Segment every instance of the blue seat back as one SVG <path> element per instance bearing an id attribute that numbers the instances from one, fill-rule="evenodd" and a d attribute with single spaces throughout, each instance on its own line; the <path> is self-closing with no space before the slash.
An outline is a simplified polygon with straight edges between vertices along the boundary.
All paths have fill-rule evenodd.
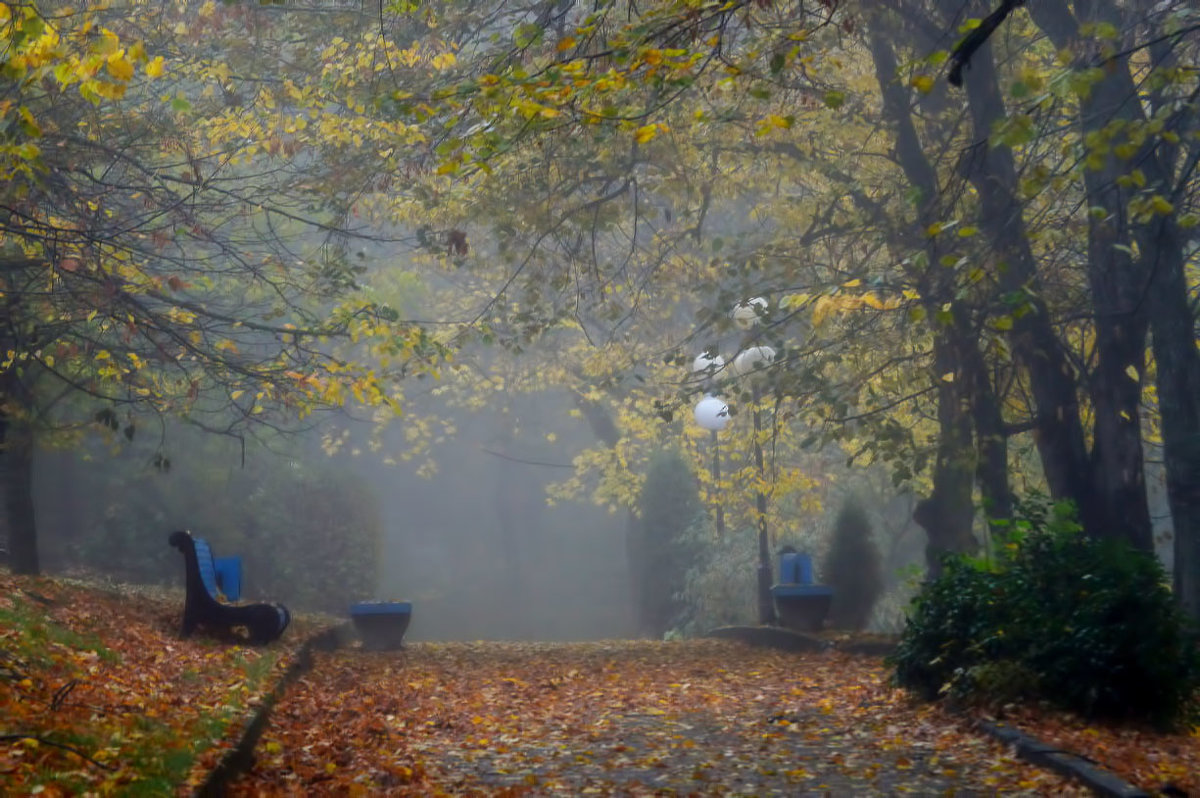
<path id="1" fill-rule="evenodd" d="M 780 556 L 780 569 L 779 584 L 813 585 L 813 572 L 811 555 L 803 553 L 788 552 Z"/>
<path id="2" fill-rule="evenodd" d="M 242 558 L 238 556 L 231 556 L 227 557 L 215 557 L 213 561 L 215 571 L 216 583 L 222 593 L 227 600 L 236 602 L 240 600 L 242 577 Z"/>
<path id="3" fill-rule="evenodd" d="M 201 580 L 212 599 L 218 599 L 218 590 L 216 572 L 210 545 L 204 539 L 194 538 L 194 544 Z"/>

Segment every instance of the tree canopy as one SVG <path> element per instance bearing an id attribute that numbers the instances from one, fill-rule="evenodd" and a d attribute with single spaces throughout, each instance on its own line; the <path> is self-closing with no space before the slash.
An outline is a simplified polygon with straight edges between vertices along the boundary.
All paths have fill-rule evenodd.
<path id="1" fill-rule="evenodd" d="M 680 439 L 712 503 L 718 489 L 741 529 L 763 514 L 747 497 L 767 495 L 773 528 L 788 528 L 818 501 L 831 461 L 887 464 L 898 486 L 920 495 L 914 516 L 929 536 L 931 569 L 944 552 L 973 549 L 988 520 L 1005 520 L 1018 493 L 1040 490 L 1075 503 L 1087 533 L 1154 547 L 1145 462 L 1161 460 L 1173 527 L 1176 594 L 1194 614 L 1200 606 L 1200 370 L 1197 346 L 1197 11 L 1182 3 L 1040 1 L 1027 5 L 955 0 L 872 2 L 493 2 L 392 3 L 320 14 L 251 4 L 112 4 L 87 12 L 53 14 L 46 3 L 5 5 L 5 332 L 4 415 L 8 464 L 25 434 L 95 418 L 115 429 L 136 430 L 135 412 L 173 413 L 226 433 L 261 423 L 280 426 L 339 403 L 408 407 L 413 425 L 437 424 L 401 379 L 436 371 L 439 395 L 460 406 L 521 391 L 568 389 L 598 440 L 556 492 L 632 507 L 652 451 Z M 733 466 L 713 485 L 705 436 L 686 419 L 701 389 L 720 391 L 735 413 L 722 449 Z M 730 366 L 692 372 L 701 351 L 733 363 L 738 352 L 766 344 L 776 352 L 768 367 L 743 376 Z M 760 324 L 741 330 L 729 311 L 754 296 L 766 300 Z M 750 428 L 751 408 L 767 420 L 758 432 Z"/>

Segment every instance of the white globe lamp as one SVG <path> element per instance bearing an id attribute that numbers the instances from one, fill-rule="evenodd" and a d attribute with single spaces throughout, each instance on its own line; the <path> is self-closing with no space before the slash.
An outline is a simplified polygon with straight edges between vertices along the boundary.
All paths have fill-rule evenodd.
<path id="1" fill-rule="evenodd" d="M 711 395 L 707 395 L 698 402 L 694 409 L 694 417 L 699 426 L 709 431 L 719 431 L 724 429 L 729 422 L 730 418 L 728 405 L 720 399 Z"/>
<path id="2" fill-rule="evenodd" d="M 776 355 L 775 350 L 769 346 L 762 345 L 748 348 L 737 355 L 733 360 L 732 369 L 736 376 L 744 376 L 760 368 L 764 368 L 772 363 Z"/>
<path id="3" fill-rule="evenodd" d="M 716 372 L 721 370 L 725 365 L 724 359 L 718 354 L 711 355 L 706 352 L 699 354 L 694 360 L 692 367 L 693 373 L 708 372 Z"/>
<path id="4" fill-rule="evenodd" d="M 747 331 L 759 323 L 761 314 L 765 313 L 768 307 L 768 301 L 762 297 L 755 297 L 741 302 L 732 309 L 731 316 L 736 326 Z"/>

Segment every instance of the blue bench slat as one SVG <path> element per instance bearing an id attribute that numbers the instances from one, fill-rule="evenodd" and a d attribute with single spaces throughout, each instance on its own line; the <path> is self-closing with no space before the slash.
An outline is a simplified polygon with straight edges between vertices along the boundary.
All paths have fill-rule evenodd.
<path id="1" fill-rule="evenodd" d="M 211 547 L 205 540 L 196 538 L 194 541 L 200 575 L 202 581 L 210 596 L 214 599 L 218 599 L 218 592 L 216 572 L 214 565 Z"/>
<path id="2" fill-rule="evenodd" d="M 780 557 L 779 568 L 780 572 L 779 583 L 784 584 L 790 584 L 809 585 L 813 584 L 813 569 L 811 556 L 805 553 L 787 552 Z"/>
<path id="3" fill-rule="evenodd" d="M 241 556 L 231 556 L 227 557 L 216 557 L 213 561 L 217 586 L 226 599 L 233 602 L 240 600 L 241 588 L 242 560 Z"/>

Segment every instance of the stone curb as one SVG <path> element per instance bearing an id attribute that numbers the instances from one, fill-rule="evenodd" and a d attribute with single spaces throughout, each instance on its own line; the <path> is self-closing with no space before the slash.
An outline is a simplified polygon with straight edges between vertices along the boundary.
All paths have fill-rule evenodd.
<path id="1" fill-rule="evenodd" d="M 345 643 L 347 636 L 353 634 L 349 622 L 327 628 L 310 636 L 300 647 L 293 662 L 289 665 L 281 677 L 267 693 L 244 725 L 236 745 L 224 754 L 205 780 L 193 793 L 194 798 L 219 798 L 225 794 L 230 783 L 252 767 L 254 760 L 254 749 L 268 722 L 271 712 L 288 687 L 313 666 L 313 651 L 331 651 Z"/>
<path id="2" fill-rule="evenodd" d="M 973 724 L 976 729 L 1001 742 L 1013 747 L 1018 757 L 1030 763 L 1078 781 L 1097 795 L 1107 798 L 1150 798 L 1151 794 L 1123 780 L 1114 774 L 1101 768 L 1081 756 L 1044 743 L 1010 726 L 977 719 Z"/>

